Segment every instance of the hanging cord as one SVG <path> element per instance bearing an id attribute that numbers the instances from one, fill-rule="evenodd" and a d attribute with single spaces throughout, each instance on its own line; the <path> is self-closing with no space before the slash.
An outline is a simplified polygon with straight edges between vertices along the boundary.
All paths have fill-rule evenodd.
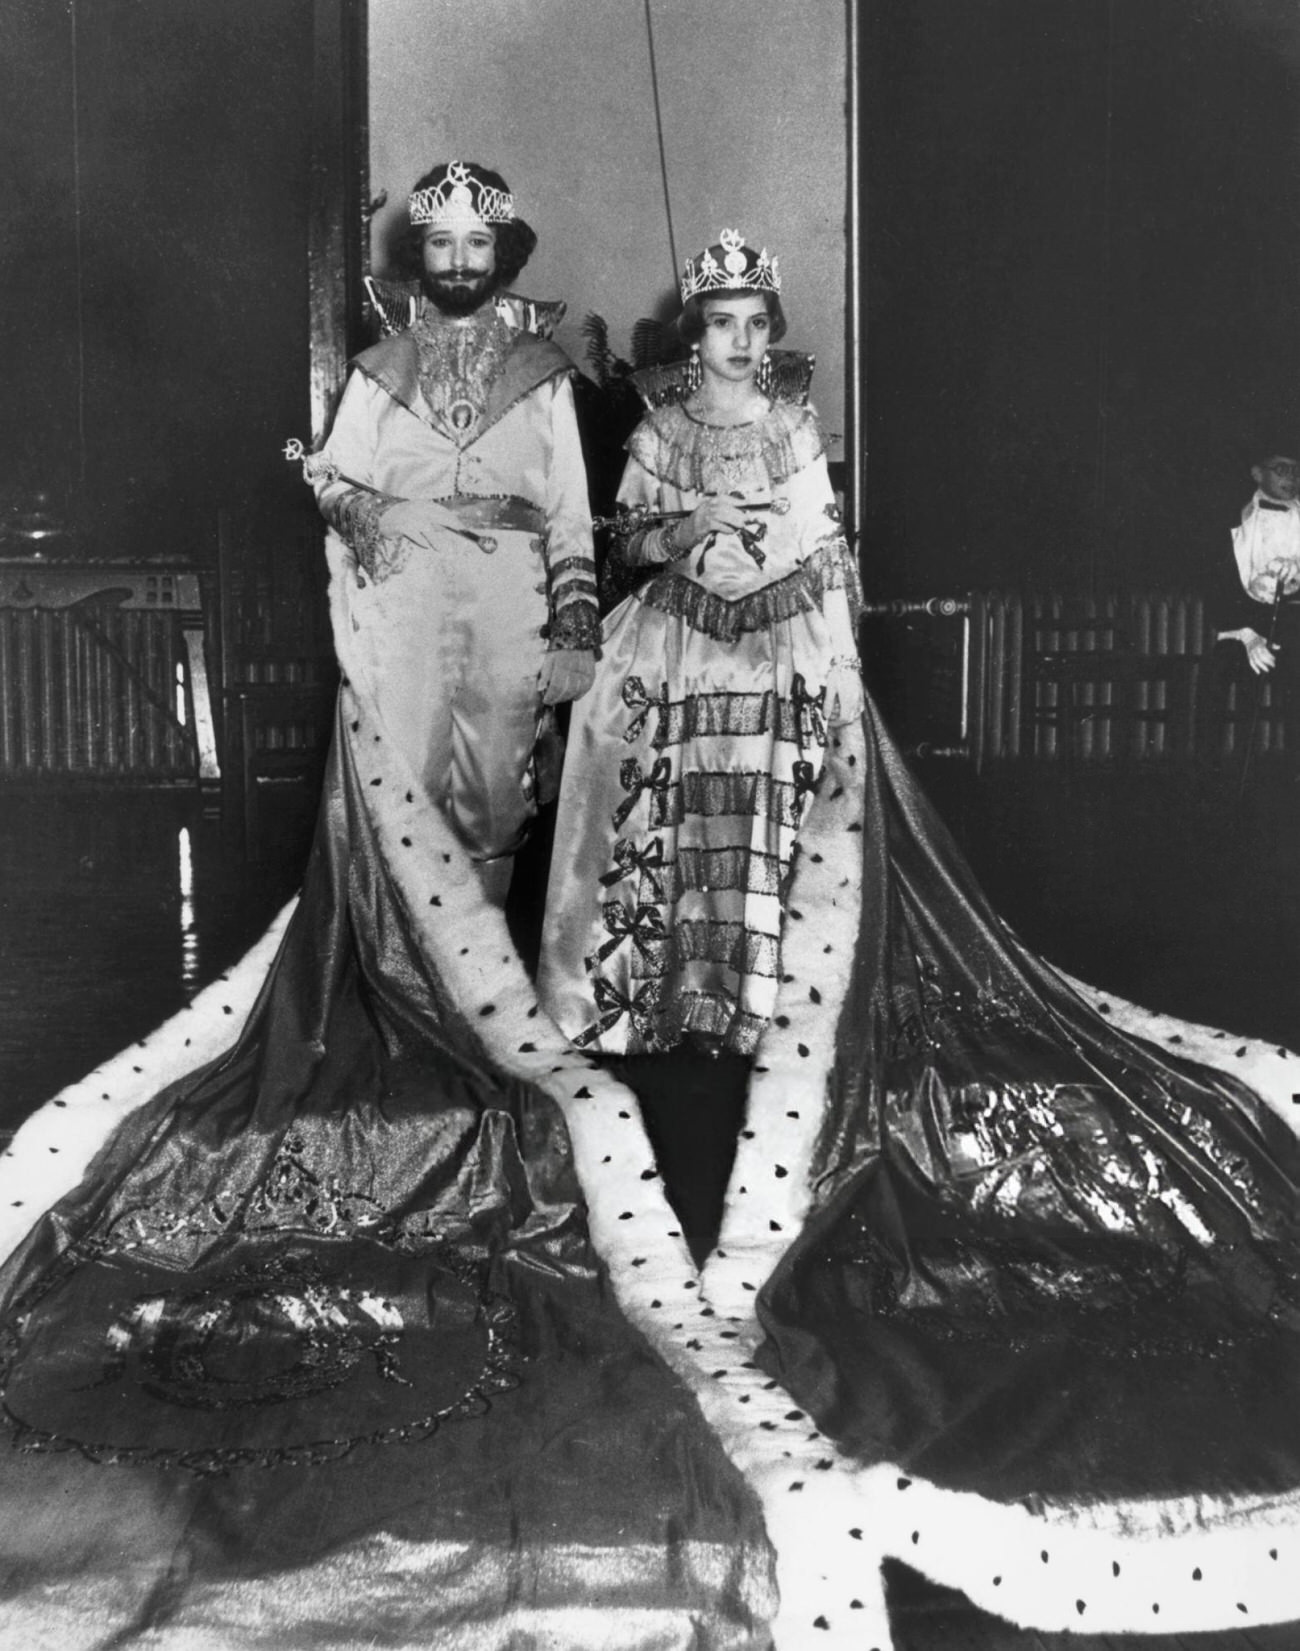
<path id="1" fill-rule="evenodd" d="M 675 292 L 679 276 L 679 268 L 675 242 L 664 140 L 664 133 L 659 91 L 651 9 L 651 0 L 644 0 L 644 7 L 649 55 L 651 81 L 669 246 L 672 269 L 672 286 Z"/>
<path id="2" fill-rule="evenodd" d="M 1110 536 L 1106 519 L 1108 507 L 1109 425 L 1109 401 L 1111 382 L 1110 289 L 1112 270 L 1112 215 L 1114 195 L 1114 113 L 1116 54 L 1115 0 L 1108 0 L 1106 14 L 1101 250 L 1101 304 L 1098 329 L 1096 378 L 1097 388 L 1097 412 L 1094 493 L 1095 522 L 1089 541 L 1089 589 L 1096 591 L 1099 539 L 1105 533 L 1108 552 Z"/>
<path id="3" fill-rule="evenodd" d="M 79 464 L 77 481 L 79 509 L 84 502 L 87 465 L 85 399 L 84 252 L 82 226 L 82 199 L 80 157 L 77 10 L 76 0 L 69 0 L 71 74 L 71 111 L 75 252 L 78 378 L 77 395 L 78 446 Z"/>

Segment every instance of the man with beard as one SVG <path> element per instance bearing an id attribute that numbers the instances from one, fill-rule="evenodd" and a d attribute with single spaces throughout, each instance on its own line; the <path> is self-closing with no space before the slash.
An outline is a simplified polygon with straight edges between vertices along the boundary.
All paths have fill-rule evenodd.
<path id="1" fill-rule="evenodd" d="M 445 811 L 479 867 L 489 898 L 504 903 L 513 859 L 536 807 L 532 760 L 543 708 L 581 696 L 591 684 L 599 640 L 590 516 L 567 357 L 553 344 L 511 325 L 507 305 L 493 301 L 517 276 L 537 243 L 500 175 L 471 162 L 438 166 L 419 180 L 408 202 L 424 294 L 411 328 L 359 354 L 325 448 L 310 463 L 320 507 L 328 523 L 335 595 L 345 583 L 352 629 L 372 631 L 374 661 L 393 734 L 426 754 L 420 783 Z"/>

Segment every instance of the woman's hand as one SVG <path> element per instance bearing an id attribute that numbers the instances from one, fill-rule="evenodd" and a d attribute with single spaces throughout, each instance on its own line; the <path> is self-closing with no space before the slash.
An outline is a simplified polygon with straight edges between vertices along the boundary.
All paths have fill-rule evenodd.
<path id="1" fill-rule="evenodd" d="M 549 652 L 544 656 L 538 679 L 540 695 L 545 706 L 577 700 L 591 688 L 595 673 L 595 659 L 592 651 L 584 649 L 560 649 Z"/>
<path id="2" fill-rule="evenodd" d="M 678 546 L 689 550 L 708 540 L 710 535 L 722 533 L 738 533 L 747 523 L 749 518 L 737 499 L 725 495 L 709 495 L 689 515 L 676 524 L 673 536 Z"/>

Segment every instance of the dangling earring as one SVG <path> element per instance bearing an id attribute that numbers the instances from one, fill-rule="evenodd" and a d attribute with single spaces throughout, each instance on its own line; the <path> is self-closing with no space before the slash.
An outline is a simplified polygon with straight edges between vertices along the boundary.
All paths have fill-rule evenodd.
<path id="1" fill-rule="evenodd" d="M 685 372 L 685 382 L 688 395 L 698 391 L 702 383 L 702 367 L 700 359 L 698 344 L 692 344 L 689 358 Z"/>
<path id="2" fill-rule="evenodd" d="M 754 381 L 757 389 L 764 395 L 770 397 L 773 383 L 773 368 L 770 353 L 765 351 L 756 369 Z"/>

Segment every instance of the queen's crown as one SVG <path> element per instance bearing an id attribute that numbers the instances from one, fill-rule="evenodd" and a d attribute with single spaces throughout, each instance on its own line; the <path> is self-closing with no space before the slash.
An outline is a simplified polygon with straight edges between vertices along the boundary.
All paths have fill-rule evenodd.
<path id="1" fill-rule="evenodd" d="M 781 285 L 777 258 L 769 256 L 766 248 L 758 251 L 746 244 L 742 235 L 734 229 L 723 229 L 718 242 L 687 262 L 683 271 L 680 290 L 683 302 L 700 295 L 726 290 L 739 290 L 779 293 Z"/>

